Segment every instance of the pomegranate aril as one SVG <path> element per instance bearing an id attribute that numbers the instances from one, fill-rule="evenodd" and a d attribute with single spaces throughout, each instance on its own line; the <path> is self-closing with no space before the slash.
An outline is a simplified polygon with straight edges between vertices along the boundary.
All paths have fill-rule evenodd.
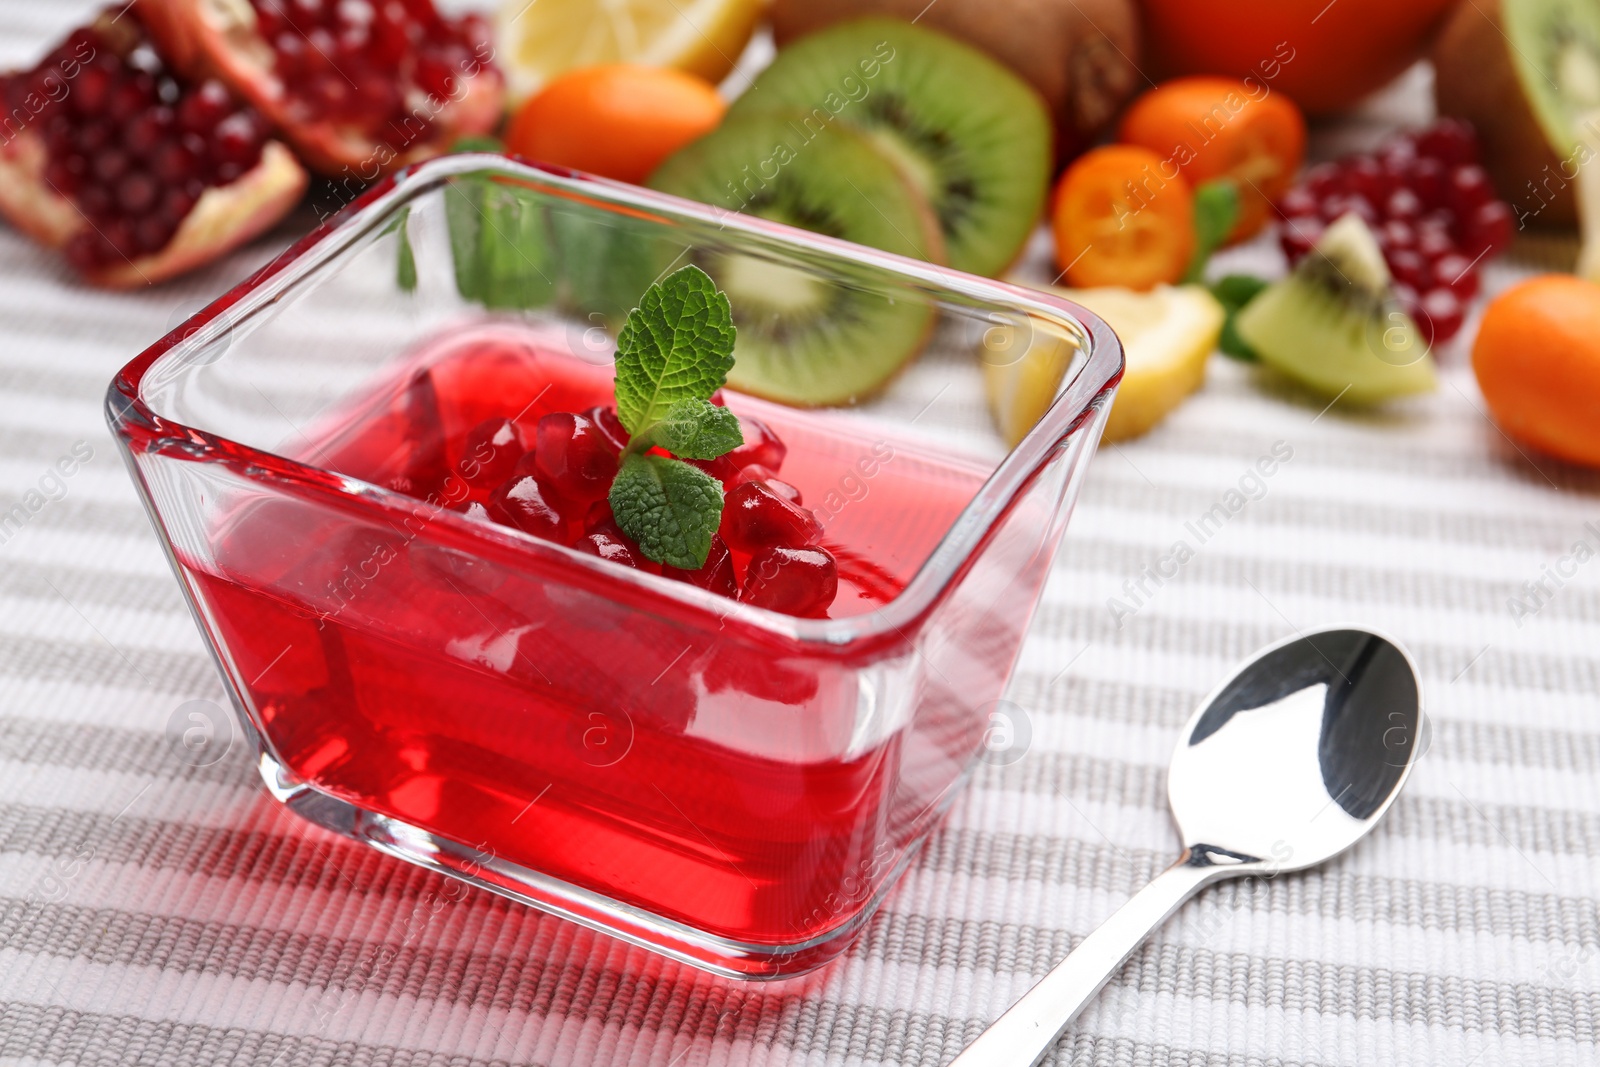
<path id="1" fill-rule="evenodd" d="M 91 158 L 109 146 L 115 137 L 115 131 L 111 124 L 103 119 L 95 118 L 78 127 L 73 136 L 73 143 L 77 150 Z"/>
<path id="2" fill-rule="evenodd" d="M 78 192 L 81 187 L 87 168 L 86 161 L 80 156 L 73 156 L 66 159 L 54 159 L 47 165 L 44 176 L 47 183 L 60 194 L 70 196 Z"/>
<path id="3" fill-rule="evenodd" d="M 1423 293 L 1418 303 L 1418 324 L 1431 344 L 1447 341 L 1460 331 L 1464 319 L 1464 309 L 1462 301 L 1449 288 L 1435 287 Z M 1424 319 L 1428 325 L 1423 327 Z"/>
<path id="4" fill-rule="evenodd" d="M 1308 189 L 1302 186 L 1297 186 L 1288 190 L 1280 200 L 1278 206 L 1280 212 L 1287 217 L 1318 215 L 1319 204 L 1316 196 Z"/>
<path id="5" fill-rule="evenodd" d="M 562 412 L 541 417 L 536 430 L 535 457 L 538 471 L 556 491 L 574 501 L 591 502 L 606 496 L 617 471 L 617 456 L 592 420 L 576 413 Z"/>
<path id="6" fill-rule="evenodd" d="M 110 94 L 107 113 L 112 122 L 120 124 L 127 123 L 145 111 L 156 99 L 155 80 L 142 72 L 115 85 Z"/>
<path id="7" fill-rule="evenodd" d="M 168 142 L 160 147 L 153 158 L 153 170 L 164 183 L 171 185 L 181 185 L 192 178 L 198 177 L 201 169 L 201 164 L 194 151 L 183 142 Z"/>
<path id="8" fill-rule="evenodd" d="M 1417 251 L 1409 249 L 1398 249 L 1386 255 L 1390 269 L 1396 280 L 1420 291 L 1429 287 L 1432 283 L 1432 271 L 1428 260 Z"/>
<path id="9" fill-rule="evenodd" d="M 1343 192 L 1345 188 L 1343 174 L 1337 165 L 1330 163 L 1320 163 L 1309 168 L 1305 174 L 1304 185 L 1314 198 L 1320 201 L 1329 195 Z"/>
<path id="10" fill-rule="evenodd" d="M 116 218 L 107 223 L 104 233 L 107 240 L 117 255 L 130 260 L 139 254 L 138 240 L 132 222 L 124 218 Z"/>
<path id="11" fill-rule="evenodd" d="M 1296 217 L 1286 221 L 1280 234 L 1280 246 L 1292 266 L 1305 256 L 1319 239 L 1325 227 L 1319 218 Z"/>
<path id="12" fill-rule="evenodd" d="M 1423 214 L 1424 206 L 1416 193 L 1407 188 L 1400 188 L 1391 192 L 1384 203 L 1384 214 L 1389 219 L 1405 221 L 1416 219 Z"/>
<path id="13" fill-rule="evenodd" d="M 1470 124 L 1454 118 L 1442 118 L 1416 136 L 1419 155 L 1435 159 L 1448 166 L 1476 163 L 1478 159 L 1477 137 Z"/>
<path id="14" fill-rule="evenodd" d="M 1411 249 L 1415 247 L 1417 237 L 1415 229 L 1407 222 L 1399 219 L 1392 219 L 1379 226 L 1376 236 L 1380 246 L 1386 253 L 1402 249 Z"/>
<path id="15" fill-rule="evenodd" d="M 1467 257 L 1458 253 L 1449 253 L 1437 259 L 1433 265 L 1433 274 L 1437 285 L 1449 288 L 1463 301 L 1469 300 L 1478 293 L 1479 285 L 1474 263 Z"/>
<path id="16" fill-rule="evenodd" d="M 726 495 L 719 533 L 732 549 L 743 552 L 752 552 L 772 546 L 801 546 L 813 543 L 821 537 L 821 527 L 812 513 L 791 503 L 766 485 L 758 482 L 743 482 Z"/>
<path id="17" fill-rule="evenodd" d="M 462 448 L 462 459 L 458 468 L 464 480 L 470 485 L 481 488 L 497 486 L 511 476 L 524 452 L 514 423 L 507 418 L 492 418 L 477 425 L 465 436 Z"/>
<path id="18" fill-rule="evenodd" d="M 1477 165 L 1467 165 L 1456 168 L 1448 174 L 1444 204 L 1459 220 L 1467 218 L 1477 207 L 1494 200 L 1494 190 L 1486 171 Z"/>
<path id="19" fill-rule="evenodd" d="M 791 547 L 776 545 L 754 552 L 746 570 L 746 576 L 740 599 L 755 606 L 795 615 L 816 615 L 822 613 L 832 602 L 837 592 L 837 565 L 831 554 L 821 547 Z"/>
<path id="20" fill-rule="evenodd" d="M 109 217 L 113 204 L 111 192 L 102 184 L 87 184 L 79 192 L 76 198 L 80 208 L 91 221 L 103 220 Z"/>
<path id="21" fill-rule="evenodd" d="M 88 118 L 103 115 L 113 86 L 113 72 L 98 62 L 81 71 L 68 98 L 73 110 L 79 117 Z M 109 53 L 103 50 L 98 55 L 106 57 Z"/>
<path id="22" fill-rule="evenodd" d="M 176 110 L 178 126 L 183 131 L 202 135 L 209 134 L 221 120 L 235 110 L 232 98 L 224 86 L 216 80 L 207 80 L 181 100 Z"/>
<path id="23" fill-rule="evenodd" d="M 264 137 L 260 124 L 253 114 L 248 112 L 236 112 L 219 122 L 213 133 L 213 154 L 219 163 L 232 163 L 245 168 L 251 167 L 258 161 Z"/>
<path id="24" fill-rule="evenodd" d="M 578 551 L 593 555 L 613 563 L 640 570 L 642 564 L 647 562 L 638 548 L 621 537 L 619 530 L 616 537 L 609 530 L 601 529 L 586 534 L 579 538 L 574 546 Z"/>
<path id="25" fill-rule="evenodd" d="M 531 474 L 515 475 L 494 490 L 490 498 L 489 511 L 495 521 L 541 538 L 565 543 L 568 522 L 554 504 L 547 489 Z"/>
<path id="26" fill-rule="evenodd" d="M 800 490 L 792 485 L 777 478 L 771 470 L 759 464 L 753 464 L 740 470 L 736 482 L 760 482 L 789 502 L 798 506 L 804 503 Z"/>
<path id="27" fill-rule="evenodd" d="M 1410 169 L 1408 185 L 1427 209 L 1439 208 L 1444 203 L 1446 168 L 1438 160 L 1430 157 L 1418 158 Z"/>
<path id="28" fill-rule="evenodd" d="M 741 469 L 731 458 L 731 454 L 712 460 L 691 459 L 684 461 L 702 470 L 723 484 L 725 491 L 739 483 Z"/>
<path id="29" fill-rule="evenodd" d="M 1457 250 L 1455 243 L 1448 230 L 1436 225 L 1420 225 L 1417 229 L 1416 251 L 1426 259 L 1432 261 Z"/>
<path id="30" fill-rule="evenodd" d="M 661 572 L 663 576 L 690 584 L 730 598 L 738 598 L 738 584 L 731 554 L 726 544 L 720 536 L 713 535 L 705 564 L 696 570 L 684 570 L 663 565 Z"/>
<path id="31" fill-rule="evenodd" d="M 141 252 L 145 254 L 156 252 L 167 244 L 174 235 L 176 226 L 160 215 L 148 215 L 135 223 L 135 237 Z"/>
<path id="32" fill-rule="evenodd" d="M 158 105 L 147 110 L 133 119 L 123 132 L 122 143 L 124 148 L 141 159 L 150 159 L 167 144 L 172 131 L 174 119 L 172 110 L 164 105 Z"/>
<path id="33" fill-rule="evenodd" d="M 1472 255 L 1492 255 L 1505 250 L 1511 244 L 1515 227 L 1511 207 L 1502 201 L 1492 200 L 1479 206 L 1461 222 L 1464 249 Z"/>
<path id="34" fill-rule="evenodd" d="M 1383 171 L 1377 160 L 1369 156 L 1357 156 L 1344 162 L 1343 166 L 1345 187 L 1349 192 L 1363 197 L 1373 204 L 1383 203 L 1390 191 L 1390 179 Z"/>
<path id="35" fill-rule="evenodd" d="M 776 473 L 780 471 L 787 452 L 787 447 L 769 425 L 755 417 L 741 416 L 739 420 L 744 443 L 727 454 L 727 458 L 738 468 L 758 463 Z"/>
<path id="36" fill-rule="evenodd" d="M 159 211 L 159 216 L 175 227 L 193 208 L 198 198 L 183 188 L 169 188 L 164 195 Z"/>
<path id="37" fill-rule="evenodd" d="M 159 189 L 155 179 L 147 172 L 142 170 L 136 170 L 129 173 L 121 179 L 116 188 L 116 204 L 119 209 L 131 216 L 140 216 L 151 210 L 156 205 L 159 194 Z"/>
<path id="38" fill-rule="evenodd" d="M 91 172 L 97 180 L 109 185 L 118 181 L 127 173 L 133 163 L 130 157 L 124 150 L 116 148 L 107 148 L 92 157 Z"/>
<path id="39" fill-rule="evenodd" d="M 616 453 L 620 453 L 627 445 L 630 435 L 614 409 L 607 406 L 594 406 L 583 413 L 594 425 L 601 437 Z"/>

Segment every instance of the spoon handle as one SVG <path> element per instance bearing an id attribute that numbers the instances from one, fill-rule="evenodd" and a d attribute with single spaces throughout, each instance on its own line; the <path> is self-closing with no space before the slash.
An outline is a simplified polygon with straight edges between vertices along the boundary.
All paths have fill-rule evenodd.
<path id="1" fill-rule="evenodd" d="M 1058 1037 L 1150 934 L 1202 886 L 1228 873 L 1226 869 L 1192 861 L 1188 853 L 1160 874 L 1092 932 L 1080 944 L 958 1056 L 948 1067 L 1032 1067 L 1051 1047 Z"/>

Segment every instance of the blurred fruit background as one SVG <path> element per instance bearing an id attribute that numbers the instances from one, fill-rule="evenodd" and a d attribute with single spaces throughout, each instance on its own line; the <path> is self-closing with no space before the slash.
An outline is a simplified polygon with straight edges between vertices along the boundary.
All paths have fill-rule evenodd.
<path id="1" fill-rule="evenodd" d="M 1439 367 L 1464 367 L 1486 305 L 1485 266 L 1509 250 L 1560 272 L 1600 273 L 1583 192 L 1600 139 L 1600 5 L 1576 0 L 1342 0 L 1338 3 L 1246 0 L 507 0 L 500 6 L 420 0 L 142 0 L 92 13 L 48 55 L 8 56 L 6 135 L 0 146 L 0 212 L 93 285 L 135 288 L 201 267 L 269 228 L 304 228 L 307 201 L 322 218 L 393 169 L 455 149 L 503 151 L 1081 298 L 1122 324 L 1130 365 L 1109 436 L 1145 434 L 1197 388 L 1214 357 L 1253 363 L 1254 380 L 1370 408 L 1434 387 Z M 1477 370 L 1505 431 L 1528 446 L 1587 463 L 1600 452 L 1533 429 L 1542 402 L 1557 423 L 1577 398 L 1600 405 L 1600 379 L 1583 359 L 1553 368 L 1538 331 L 1500 331 L 1478 345 Z M 841 403 L 874 391 L 928 340 L 925 324 L 901 324 L 896 335 L 848 334 L 848 343 L 873 358 L 840 359 L 835 389 L 798 388 L 771 343 L 739 371 L 742 387 L 799 403 Z M 1015 438 L 1048 404 L 1064 363 L 1046 352 L 987 369 L 988 402 L 1003 433 Z M 839 313 L 795 304 L 769 280 L 737 295 L 746 305 L 799 322 Z M 518 278 L 495 278 L 484 250 L 478 297 L 498 307 L 515 303 Z M 1569 308 L 1593 290 L 1556 285 Z"/>

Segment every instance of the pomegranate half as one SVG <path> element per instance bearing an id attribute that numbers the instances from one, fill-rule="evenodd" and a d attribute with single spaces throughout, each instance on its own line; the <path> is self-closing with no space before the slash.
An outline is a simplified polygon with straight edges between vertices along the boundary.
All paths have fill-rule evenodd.
<path id="1" fill-rule="evenodd" d="M 164 58 L 188 77 L 216 77 L 265 115 L 309 167 L 327 176 L 368 182 L 396 168 L 441 154 L 459 137 L 491 133 L 501 119 L 504 95 L 503 77 L 493 62 L 492 34 L 486 21 L 476 13 L 448 19 L 437 12 L 431 0 L 136 0 L 135 4 Z"/>
<path id="2" fill-rule="evenodd" d="M 92 283 L 124 289 L 163 280 L 211 260 L 269 228 L 300 201 L 309 177 L 285 146 L 269 138 L 266 122 L 252 108 L 238 105 L 218 82 L 186 84 L 172 77 L 146 39 L 137 17 L 108 10 L 89 26 L 76 30 L 32 69 L 0 76 L 0 214 L 43 245 L 63 250 L 70 264 Z"/>

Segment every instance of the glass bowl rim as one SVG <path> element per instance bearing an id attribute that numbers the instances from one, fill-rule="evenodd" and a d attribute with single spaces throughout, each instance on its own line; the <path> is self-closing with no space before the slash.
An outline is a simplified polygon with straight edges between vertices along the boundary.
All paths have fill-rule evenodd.
<path id="1" fill-rule="evenodd" d="M 273 259 L 147 347 L 115 374 L 106 391 L 107 421 L 122 450 L 130 453 L 134 426 L 148 427 L 139 437 L 177 436 L 224 445 L 234 458 L 269 457 L 273 487 L 292 481 L 298 490 L 393 516 L 415 513 L 415 498 L 156 414 L 139 395 L 146 375 L 163 359 L 181 360 L 231 328 L 232 319 L 260 311 L 337 259 L 369 234 L 388 224 L 403 206 L 454 178 L 491 169 L 536 183 L 544 193 L 654 218 L 678 216 L 785 245 L 817 251 L 909 282 L 944 288 L 967 297 L 1073 323 L 1081 332 L 1087 351 L 1075 374 L 1061 383 L 1048 409 L 989 475 L 895 598 L 871 612 L 834 619 L 801 618 L 739 602 L 694 586 L 625 568 L 513 529 L 498 530 L 441 508 L 435 518 L 451 531 L 528 552 L 589 572 L 590 581 L 627 587 L 633 599 L 642 593 L 664 608 L 701 614 L 707 608 L 784 644 L 839 649 L 902 643 L 953 587 L 995 526 L 1064 440 L 1083 426 L 1119 383 L 1125 366 L 1122 345 L 1108 324 L 1093 312 L 1055 293 L 983 277 L 563 167 L 491 153 L 452 154 L 407 167 L 384 178 Z M 147 497 L 152 519 L 162 525 Z"/>

